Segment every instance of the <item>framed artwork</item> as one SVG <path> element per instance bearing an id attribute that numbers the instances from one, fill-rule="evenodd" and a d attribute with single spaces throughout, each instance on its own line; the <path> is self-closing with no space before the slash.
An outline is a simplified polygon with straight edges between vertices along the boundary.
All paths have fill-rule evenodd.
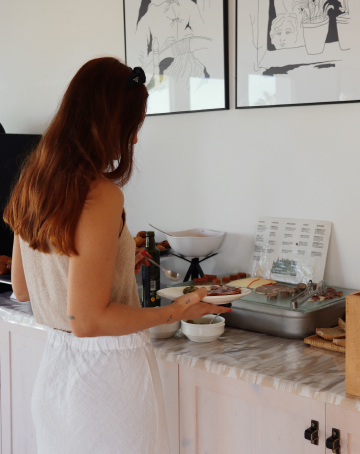
<path id="1" fill-rule="evenodd" d="M 227 24 L 228 12 L 227 0 L 124 0 L 125 43 L 126 63 L 132 67 L 142 66 L 146 75 L 146 84 L 149 94 L 147 113 L 151 115 L 226 109 L 229 107 L 228 70 L 228 28 Z"/>
<path id="2" fill-rule="evenodd" d="M 237 73 L 236 94 L 236 108 L 332 103 L 341 102 L 356 102 L 360 100 L 360 55 L 358 47 L 360 40 L 360 23 L 358 15 L 353 13 L 351 3 L 359 0 L 237 0 L 236 69 Z"/>

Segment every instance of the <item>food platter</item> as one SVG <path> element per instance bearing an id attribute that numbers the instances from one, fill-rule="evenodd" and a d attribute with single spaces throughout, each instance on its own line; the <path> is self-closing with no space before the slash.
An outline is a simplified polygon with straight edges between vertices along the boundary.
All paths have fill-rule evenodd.
<path id="1" fill-rule="evenodd" d="M 252 290 L 245 288 L 241 288 L 241 293 L 233 294 L 229 295 L 209 296 L 205 297 L 202 301 L 208 303 L 218 305 L 226 304 L 236 300 L 250 294 Z M 180 287 L 170 287 L 159 290 L 157 293 L 159 296 L 170 300 L 174 300 L 179 297 L 184 295 L 183 291 L 186 286 Z M 209 290 L 212 286 L 210 285 L 203 286 Z"/>

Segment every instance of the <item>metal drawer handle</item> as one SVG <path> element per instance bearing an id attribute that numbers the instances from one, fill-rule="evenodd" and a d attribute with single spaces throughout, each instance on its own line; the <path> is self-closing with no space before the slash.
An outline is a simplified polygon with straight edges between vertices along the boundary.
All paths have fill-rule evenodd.
<path id="1" fill-rule="evenodd" d="M 326 447 L 327 449 L 331 449 L 333 454 L 339 454 L 341 453 L 340 440 L 340 430 L 332 428 L 332 436 L 326 439 Z"/>
<path id="2" fill-rule="evenodd" d="M 318 421 L 312 420 L 311 421 L 311 427 L 305 430 L 304 436 L 307 440 L 311 441 L 311 444 L 318 445 L 319 443 L 319 432 L 318 434 L 319 429 L 319 425 Z"/>

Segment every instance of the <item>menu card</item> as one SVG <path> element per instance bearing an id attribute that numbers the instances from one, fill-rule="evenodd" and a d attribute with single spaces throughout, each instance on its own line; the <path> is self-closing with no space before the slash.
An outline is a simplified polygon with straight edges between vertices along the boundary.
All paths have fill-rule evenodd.
<path id="1" fill-rule="evenodd" d="M 307 283 L 310 279 L 316 283 L 323 279 L 328 249 L 332 223 L 327 221 L 322 221 L 265 217 L 259 217 L 256 230 L 254 250 L 250 270 L 251 275 L 293 284 L 302 282 Z"/>

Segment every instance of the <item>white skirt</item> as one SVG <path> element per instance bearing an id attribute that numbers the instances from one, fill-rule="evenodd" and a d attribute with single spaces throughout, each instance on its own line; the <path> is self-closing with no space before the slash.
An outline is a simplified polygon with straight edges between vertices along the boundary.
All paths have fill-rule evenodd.
<path id="1" fill-rule="evenodd" d="M 170 454 L 169 440 L 159 371 L 148 331 L 117 337 L 108 336 L 91 338 L 78 338 L 71 334 L 50 328 L 41 363 L 32 395 L 32 410 L 39 454 Z"/>

